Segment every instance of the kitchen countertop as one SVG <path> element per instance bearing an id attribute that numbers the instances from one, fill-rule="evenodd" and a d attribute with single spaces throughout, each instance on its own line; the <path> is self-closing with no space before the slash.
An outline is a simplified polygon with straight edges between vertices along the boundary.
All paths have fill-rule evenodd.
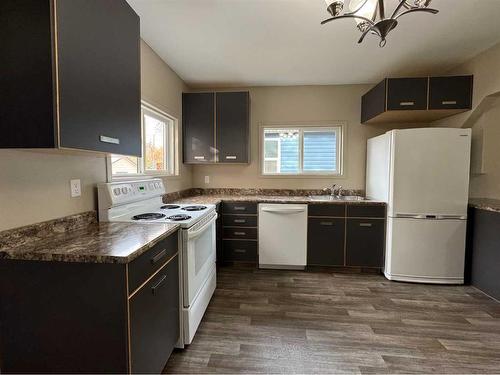
<path id="1" fill-rule="evenodd" d="M 327 200 L 318 200 L 305 196 L 265 195 L 246 195 L 216 194 L 204 194 L 188 197 L 187 197 L 173 201 L 172 203 L 217 204 L 223 201 L 234 202 L 246 202 L 269 203 L 297 203 L 302 204 L 306 203 L 323 204 L 368 204 L 385 205 L 385 202 L 365 199 L 360 201 L 334 200 L 331 201 Z"/>
<path id="2" fill-rule="evenodd" d="M 94 220 L 78 227 L 63 231 L 39 230 L 27 228 L 23 228 L 23 234 L 13 231 L 10 237 L 4 234 L 0 241 L 0 259 L 73 262 L 92 263 L 128 263 L 180 228 L 178 224 L 155 223 L 151 224 L 125 223 L 99 223 Z"/>
<path id="3" fill-rule="evenodd" d="M 500 212 L 500 199 L 482 198 L 470 198 L 469 201 L 469 206 L 479 209 L 495 212 Z"/>

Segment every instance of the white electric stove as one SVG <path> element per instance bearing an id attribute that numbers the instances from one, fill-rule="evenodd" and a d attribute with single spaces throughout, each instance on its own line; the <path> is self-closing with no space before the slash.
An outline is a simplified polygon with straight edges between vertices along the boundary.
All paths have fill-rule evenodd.
<path id="1" fill-rule="evenodd" d="M 216 287 L 216 228 L 215 223 L 217 216 L 214 204 L 164 204 L 161 197 L 165 194 L 165 188 L 161 179 L 151 179 L 147 180 L 99 184 L 98 186 L 99 220 L 105 222 L 169 223 L 175 223 L 180 225 L 179 258 L 180 291 L 182 311 L 180 319 L 181 332 L 178 347 L 182 347 L 192 342 L 193 338 Z"/>

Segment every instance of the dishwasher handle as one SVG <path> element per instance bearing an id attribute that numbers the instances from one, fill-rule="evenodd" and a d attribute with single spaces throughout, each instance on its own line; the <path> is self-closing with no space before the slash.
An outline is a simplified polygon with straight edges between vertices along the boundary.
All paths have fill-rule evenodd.
<path id="1" fill-rule="evenodd" d="M 284 214 L 291 214 L 303 212 L 305 211 L 305 208 L 262 208 L 262 211 L 265 212 L 275 213 Z"/>

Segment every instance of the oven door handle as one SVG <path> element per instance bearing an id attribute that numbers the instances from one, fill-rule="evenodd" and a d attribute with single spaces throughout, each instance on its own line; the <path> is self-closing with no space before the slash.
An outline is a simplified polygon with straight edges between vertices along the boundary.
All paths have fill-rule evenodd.
<path id="1" fill-rule="evenodd" d="M 208 222 L 199 229 L 196 230 L 192 232 L 188 231 L 188 240 L 194 239 L 195 238 L 202 234 L 205 230 L 215 222 L 217 218 L 217 214 L 215 214 Z"/>

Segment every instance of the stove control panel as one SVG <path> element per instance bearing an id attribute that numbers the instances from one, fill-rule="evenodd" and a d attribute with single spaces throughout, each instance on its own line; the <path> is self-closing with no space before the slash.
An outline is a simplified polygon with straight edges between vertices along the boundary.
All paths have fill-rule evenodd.
<path id="1" fill-rule="evenodd" d="M 103 204 L 109 207 L 114 205 L 127 203 L 161 196 L 165 194 L 165 188 L 162 179 L 150 179 L 148 180 L 133 181 L 125 182 L 121 182 L 102 184 L 98 186 L 99 205 Z"/>

